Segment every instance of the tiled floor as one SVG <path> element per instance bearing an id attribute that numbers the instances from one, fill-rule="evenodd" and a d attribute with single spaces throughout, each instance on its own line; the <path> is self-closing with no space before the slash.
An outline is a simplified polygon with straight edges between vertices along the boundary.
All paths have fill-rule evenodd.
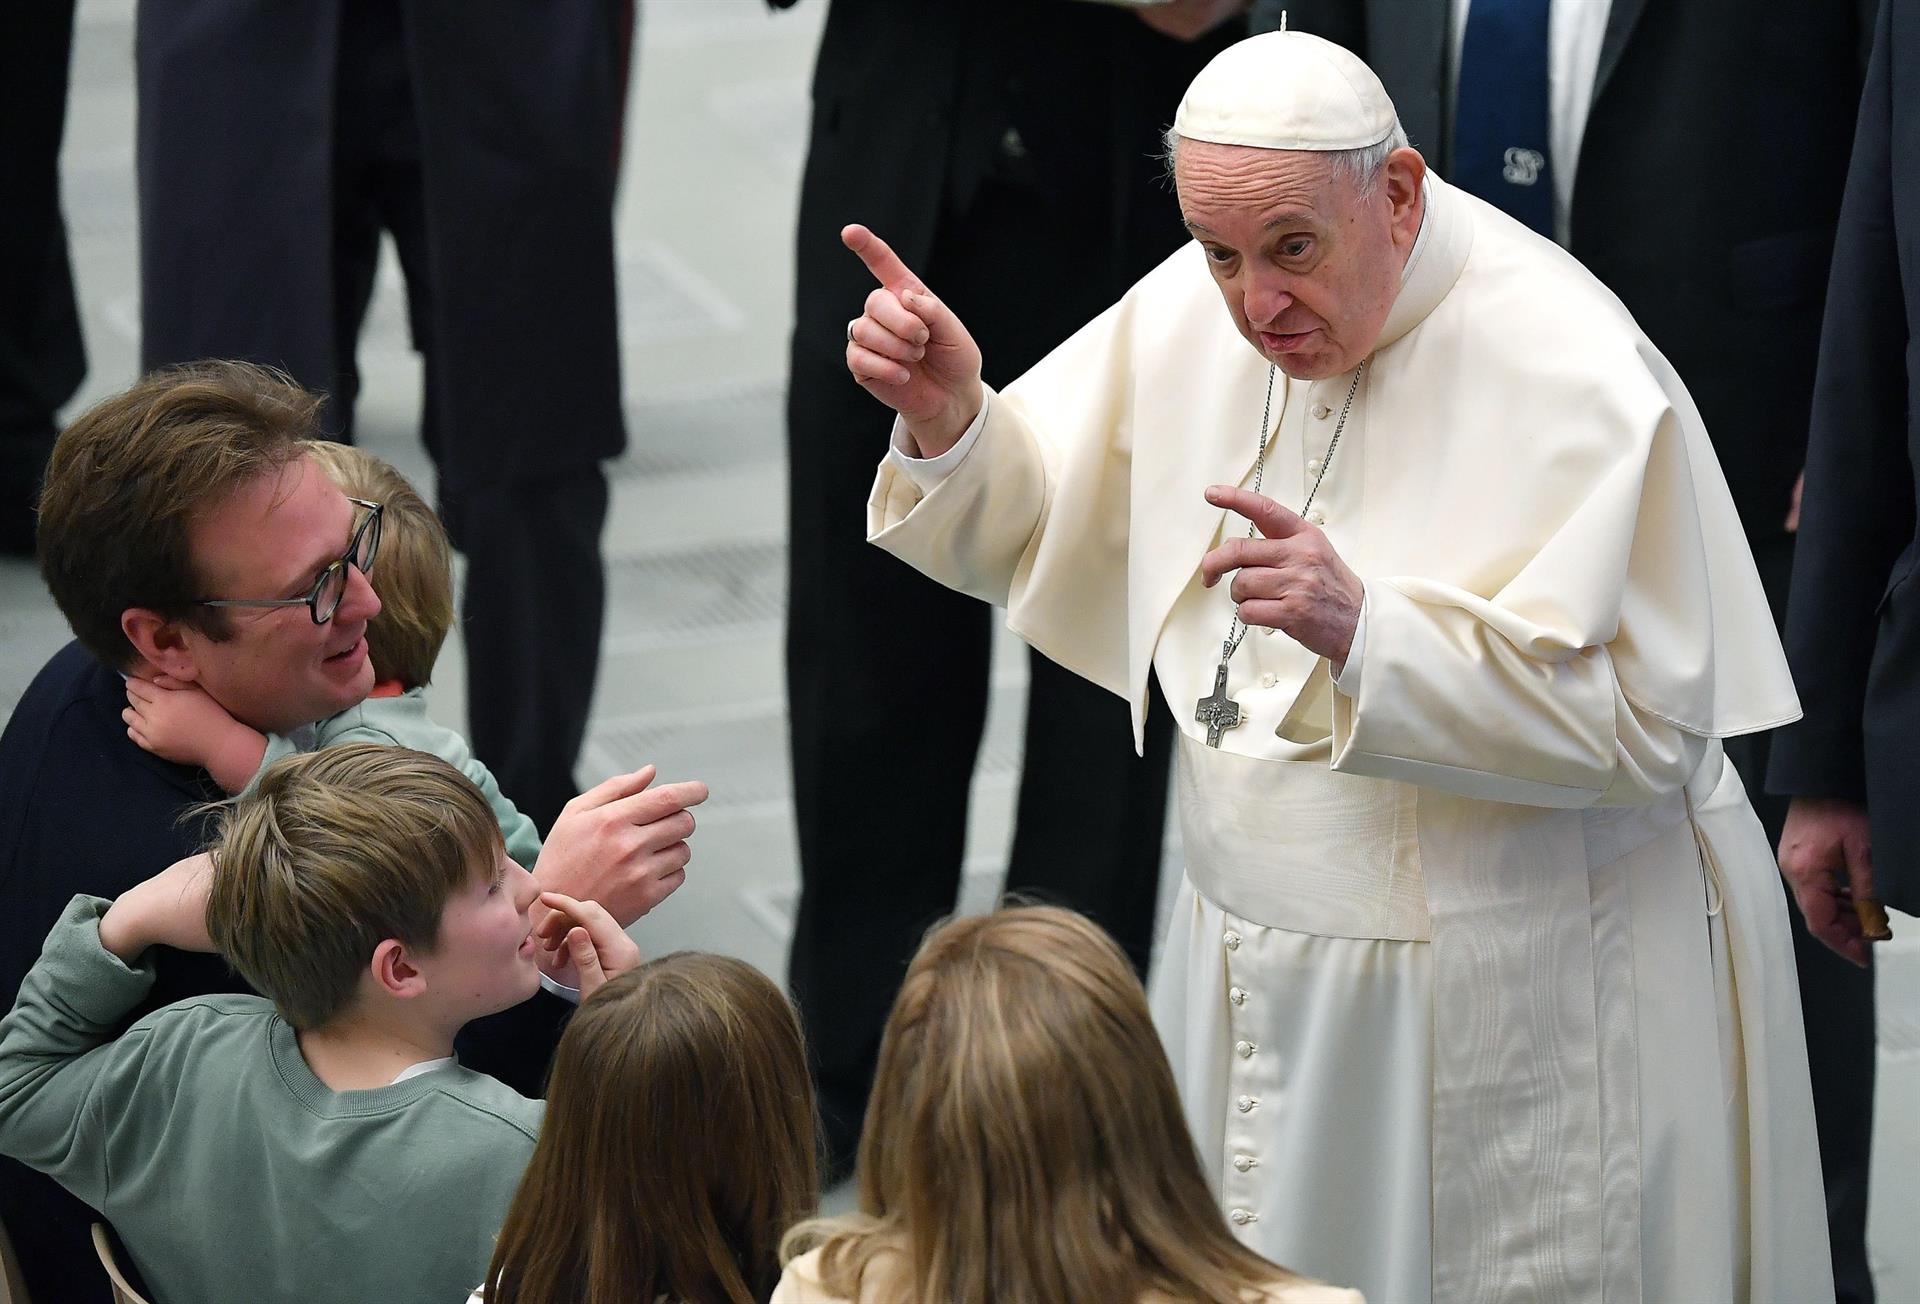
<path id="1" fill-rule="evenodd" d="M 615 505 L 608 536 L 612 594 L 598 702 L 579 776 L 589 781 L 651 759 L 670 778 L 701 776 L 711 783 L 688 885 L 634 931 L 650 952 L 697 946 L 735 953 L 780 974 L 795 883 L 779 647 L 785 543 L 781 398 L 790 309 L 792 224 L 804 149 L 808 79 L 825 3 L 813 0 L 775 15 L 759 0 L 644 0 L 619 223 L 622 330 L 632 449 L 614 469 Z M 92 365 L 76 407 L 125 385 L 137 367 L 138 293 L 132 158 L 132 0 L 81 0 L 64 167 L 65 198 Z M 1920 1006 L 1920 921 L 1901 920 L 1903 939 L 1883 953 L 1881 1079 L 1873 1230 L 1884 1301 L 1920 1301 Z M 361 347 L 363 440 L 424 481 L 428 469 L 413 434 L 420 374 L 407 345 L 399 274 L 388 266 Z M 1022 658 L 1003 644 L 992 717 L 975 790 L 967 904 L 990 900 L 1005 851 L 1025 689 Z M 0 562 L 0 715 L 66 633 L 29 566 Z M 431 693 L 435 715 L 462 724 L 463 657 L 451 645 Z"/>

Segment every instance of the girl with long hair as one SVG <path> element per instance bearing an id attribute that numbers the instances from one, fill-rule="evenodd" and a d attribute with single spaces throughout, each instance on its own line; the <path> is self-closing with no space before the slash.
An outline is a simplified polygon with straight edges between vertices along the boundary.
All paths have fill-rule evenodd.
<path id="1" fill-rule="evenodd" d="M 1359 1294 L 1310 1282 L 1264 1259 L 1233 1238 L 1202 1172 L 1142 989 L 1118 947 L 1092 922 L 1066 909 L 1027 906 L 948 922 L 929 935 L 912 963 L 885 1030 L 858 1158 L 859 1212 L 799 1225 L 782 1245 L 789 1262 L 773 1304 L 1190 1304 L 1359 1304 Z"/>
<path id="2" fill-rule="evenodd" d="M 770 981 L 743 961 L 711 954 L 679 953 L 660 958 L 609 982 L 580 1006 L 556 1049 L 541 1136 L 505 1220 L 478 1304 L 765 1304 L 779 1277 L 780 1233 L 816 1208 L 815 1114 L 801 1034 L 790 1003 Z"/>

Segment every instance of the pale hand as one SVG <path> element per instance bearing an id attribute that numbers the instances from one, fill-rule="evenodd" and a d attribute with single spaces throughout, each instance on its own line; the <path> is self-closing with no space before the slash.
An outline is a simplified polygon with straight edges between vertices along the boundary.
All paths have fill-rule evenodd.
<path id="1" fill-rule="evenodd" d="M 1164 3 L 1146 6 L 1137 11 L 1141 21 L 1157 31 L 1185 42 L 1197 40 L 1224 22 L 1247 10 L 1249 0 L 1168 0 Z"/>
<path id="2" fill-rule="evenodd" d="M 551 979 L 577 989 L 583 999 L 612 979 L 639 966 L 642 958 L 638 947 L 605 908 L 596 902 L 578 900 L 557 892 L 543 892 L 538 901 L 548 911 L 533 930 L 538 940 L 537 958 L 541 968 Z"/>
<path id="3" fill-rule="evenodd" d="M 1230 591 L 1242 623 L 1279 629 L 1316 654 L 1328 659 L 1339 674 L 1350 652 L 1364 593 L 1363 581 L 1343 562 L 1322 531 L 1279 503 L 1244 489 L 1217 484 L 1206 491 L 1207 502 L 1247 518 L 1256 527 L 1256 537 L 1230 539 L 1204 556 L 1200 565 L 1205 585 L 1210 588 L 1228 573 L 1235 572 Z"/>
<path id="4" fill-rule="evenodd" d="M 657 770 L 650 764 L 631 774 L 615 776 L 569 802 L 555 823 L 532 872 L 540 888 L 585 901 L 599 901 L 623 927 L 646 914 L 684 881 L 695 823 L 690 808 L 708 799 L 707 785 L 696 780 L 651 787 Z"/>
<path id="5" fill-rule="evenodd" d="M 119 895 L 100 920 L 99 935 L 103 948 L 130 965 L 151 945 L 165 945 L 188 951 L 211 952 L 215 949 L 206 930 L 206 907 L 213 873 L 211 857 L 205 852 L 183 859 Z"/>
<path id="6" fill-rule="evenodd" d="M 1863 803 L 1833 798 L 1793 798 L 1785 821 L 1778 852 L 1779 866 L 1795 898 L 1810 934 L 1856 965 L 1866 967 L 1870 950 L 1853 903 L 1873 897 L 1872 849 L 1867 810 Z"/>
<path id="7" fill-rule="evenodd" d="M 121 714 L 130 738 L 144 750 L 172 762 L 206 769 L 225 792 L 236 793 L 246 788 L 267 749 L 265 736 L 236 720 L 198 685 L 158 675 L 150 679 L 130 677 L 125 681 L 129 706 Z"/>
<path id="8" fill-rule="evenodd" d="M 849 371 L 864 389 L 899 414 L 923 457 L 936 457 L 952 448 L 978 413 L 984 400 L 980 351 L 959 319 L 913 274 L 883 240 L 862 225 L 848 225 L 841 233 L 842 242 L 859 257 L 880 285 L 868 295 L 863 315 L 849 323 L 846 356 Z"/>

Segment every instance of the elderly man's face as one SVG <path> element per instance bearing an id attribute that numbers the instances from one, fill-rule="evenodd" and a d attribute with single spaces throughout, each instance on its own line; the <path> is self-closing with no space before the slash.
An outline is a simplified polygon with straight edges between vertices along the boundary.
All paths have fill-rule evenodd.
<path id="1" fill-rule="evenodd" d="M 1175 154 L 1175 176 L 1185 225 L 1201 245 L 1240 334 L 1291 377 L 1313 381 L 1339 375 L 1358 365 L 1372 350 L 1386 321 L 1419 225 L 1424 164 L 1411 148 L 1394 151 L 1371 190 L 1363 189 L 1321 153 L 1275 150 L 1182 140 Z"/>

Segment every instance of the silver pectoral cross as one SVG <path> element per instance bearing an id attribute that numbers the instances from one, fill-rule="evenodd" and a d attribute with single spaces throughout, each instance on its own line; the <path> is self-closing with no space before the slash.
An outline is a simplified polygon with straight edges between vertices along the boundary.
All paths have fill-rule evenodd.
<path id="1" fill-rule="evenodd" d="M 1207 727 L 1206 745 L 1218 749 L 1223 732 L 1243 723 L 1239 705 L 1227 695 L 1228 664 L 1224 659 L 1217 669 L 1212 694 L 1198 700 L 1195 721 Z"/>

